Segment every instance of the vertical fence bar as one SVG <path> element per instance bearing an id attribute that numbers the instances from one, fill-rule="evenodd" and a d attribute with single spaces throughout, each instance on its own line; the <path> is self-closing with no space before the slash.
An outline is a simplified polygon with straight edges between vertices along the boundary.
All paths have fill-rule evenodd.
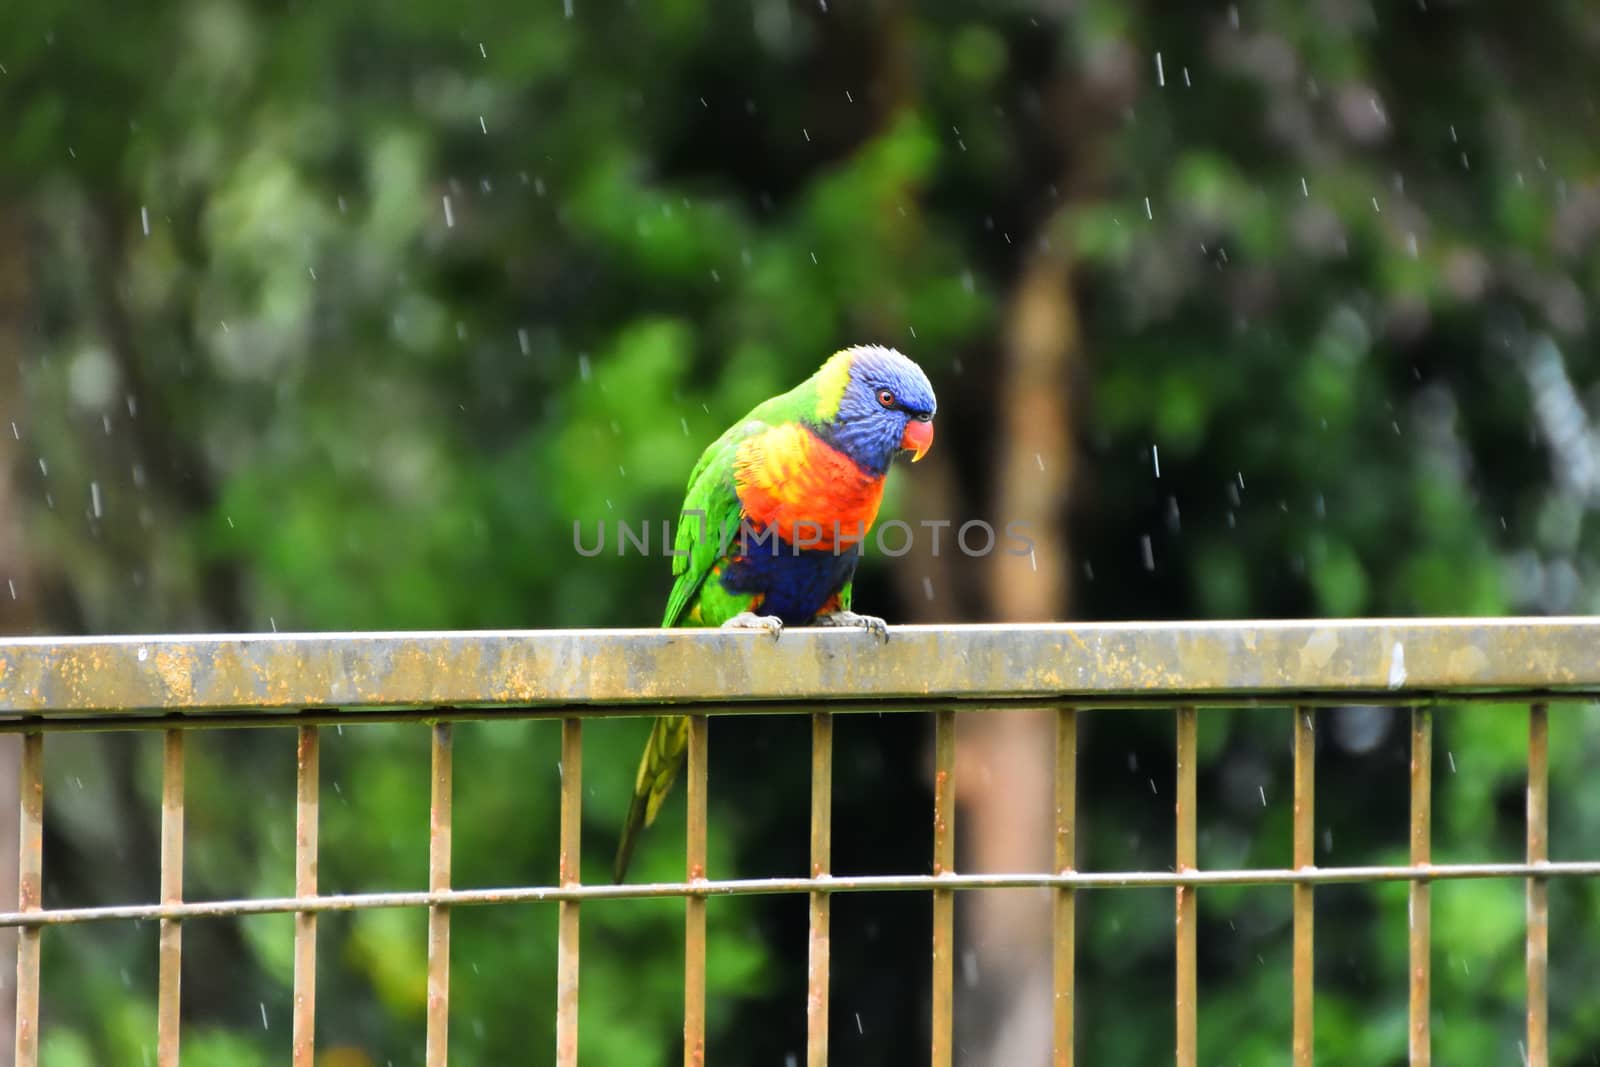
<path id="1" fill-rule="evenodd" d="M 1053 893 L 1053 1067 L 1072 1067 L 1074 1060 L 1075 993 L 1075 889 L 1061 886 Z M 1075 869 L 1075 844 L 1077 725 L 1075 708 L 1061 708 L 1056 713 L 1056 745 L 1054 789 L 1055 837 L 1055 870 L 1065 875 Z"/>
<path id="2" fill-rule="evenodd" d="M 296 895 L 304 899 L 317 894 L 320 779 L 320 734 L 317 725 L 303 725 L 297 730 L 296 791 Z M 316 957 L 317 913 L 299 911 L 295 916 L 293 995 L 292 1067 L 313 1067 L 315 1043 Z"/>
<path id="3" fill-rule="evenodd" d="M 184 735 L 181 729 L 169 729 L 164 732 L 162 794 L 160 871 L 161 900 L 163 904 L 176 904 L 182 901 L 184 843 L 184 798 L 185 794 Z M 159 923 L 158 972 L 158 1032 L 157 1061 L 160 1067 L 178 1067 L 180 1051 L 181 962 L 181 920 L 163 918 Z"/>
<path id="4" fill-rule="evenodd" d="M 684 1067 L 703 1067 L 705 1056 L 706 904 L 705 896 L 691 895 L 685 899 L 685 974 Z M 688 719 L 688 754 L 686 871 L 690 882 L 704 881 L 707 871 L 708 724 L 706 715 L 690 715 Z"/>
<path id="5" fill-rule="evenodd" d="M 1548 910 L 1547 879 L 1534 877 L 1526 881 L 1527 1067 L 1549 1067 L 1548 1029 Z M 1529 708 L 1529 741 L 1527 803 L 1527 861 L 1531 864 L 1545 863 L 1549 860 L 1548 837 L 1548 709 L 1546 704 L 1536 703 Z"/>
<path id="6" fill-rule="evenodd" d="M 580 913 L 578 900 L 563 900 L 558 906 L 557 1067 L 576 1067 L 578 1059 Z M 562 719 L 559 877 L 562 886 L 578 886 L 581 881 L 582 745 L 582 720 L 576 716 Z"/>
<path id="7" fill-rule="evenodd" d="M 43 734 L 37 731 L 24 733 L 20 768 L 19 885 L 19 910 L 25 912 L 42 910 L 43 816 Z M 18 929 L 17 978 L 14 1061 L 15 1067 L 36 1067 L 38 1060 L 38 1025 L 39 1019 L 41 926 L 23 926 Z"/>
<path id="8" fill-rule="evenodd" d="M 1197 1067 L 1197 921 L 1196 890 L 1194 886 L 1179 886 L 1176 891 L 1176 1059 L 1178 1067 Z M 1191 705 L 1176 709 L 1177 782 L 1176 819 L 1176 867 L 1179 872 L 1196 870 L 1197 863 L 1196 803 L 1197 789 L 1197 709 Z"/>
<path id="9" fill-rule="evenodd" d="M 826 889 L 815 887 L 810 891 L 807 1021 L 808 1028 L 807 1067 L 826 1067 L 828 1061 L 830 969 L 831 965 L 830 938 L 831 899 Z M 811 822 L 811 877 L 816 880 L 828 877 L 831 871 L 831 829 L 833 718 L 830 713 L 819 712 L 812 715 Z"/>
<path id="10" fill-rule="evenodd" d="M 934 1067 L 950 1067 L 953 1056 L 953 998 L 954 892 L 948 889 L 934 889 L 933 894 L 932 1026 L 931 1061 Z M 955 828 L 954 782 L 955 718 L 953 710 L 936 711 L 935 753 L 934 875 L 950 874 L 955 872 L 954 832 Z"/>
<path id="11" fill-rule="evenodd" d="M 430 812 L 430 891 L 448 890 L 451 882 L 453 769 L 451 723 L 438 721 L 431 726 L 431 756 L 432 778 Z M 445 1067 L 448 1059 L 450 916 L 447 905 L 436 904 L 429 907 L 426 1058 L 427 1067 Z"/>
<path id="12" fill-rule="evenodd" d="M 1409 1015 L 1409 1063 L 1417 1067 L 1427 1067 L 1431 1062 L 1430 1010 L 1431 948 L 1429 882 L 1420 879 L 1411 881 L 1409 895 L 1409 957 L 1410 979 Z M 1410 862 L 1414 867 L 1431 863 L 1431 773 L 1433 720 L 1431 707 L 1416 707 L 1411 710 L 1411 777 Z"/>
<path id="13" fill-rule="evenodd" d="M 1310 885 L 1295 885 L 1292 890 L 1293 918 L 1293 1020 L 1292 1060 L 1294 1067 L 1312 1067 L 1314 1059 L 1314 888 Z M 1314 710 L 1309 707 L 1297 707 L 1295 716 L 1293 802 L 1293 864 L 1298 871 L 1314 868 L 1315 753 Z"/>

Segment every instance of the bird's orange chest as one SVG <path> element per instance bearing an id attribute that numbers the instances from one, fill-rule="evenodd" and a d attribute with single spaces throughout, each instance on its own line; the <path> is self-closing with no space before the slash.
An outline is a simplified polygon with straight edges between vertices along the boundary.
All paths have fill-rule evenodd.
<path id="1" fill-rule="evenodd" d="M 852 459 L 802 425 L 788 424 L 773 428 L 740 444 L 735 461 L 735 486 L 744 512 L 752 524 L 763 530 L 773 530 L 788 543 L 829 550 L 860 543 L 876 517 L 882 498 L 884 478 L 861 470 Z"/>

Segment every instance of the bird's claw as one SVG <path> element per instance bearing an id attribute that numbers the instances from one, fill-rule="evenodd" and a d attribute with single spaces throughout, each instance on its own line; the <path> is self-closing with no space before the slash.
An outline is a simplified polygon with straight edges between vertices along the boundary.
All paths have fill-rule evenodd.
<path id="1" fill-rule="evenodd" d="M 760 615 L 746 610 L 722 623 L 722 628 L 737 630 L 758 630 L 767 633 L 776 641 L 783 631 L 783 622 L 778 616 Z"/>
<path id="2" fill-rule="evenodd" d="M 818 618 L 815 623 L 820 626 L 856 628 L 863 628 L 882 643 L 887 643 L 889 639 L 889 630 L 885 620 L 879 617 L 854 613 L 849 611 L 839 611 Z"/>

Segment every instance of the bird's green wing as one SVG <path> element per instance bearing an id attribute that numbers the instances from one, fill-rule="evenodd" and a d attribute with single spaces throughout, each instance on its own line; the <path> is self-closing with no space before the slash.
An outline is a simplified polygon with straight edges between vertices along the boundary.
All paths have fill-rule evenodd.
<path id="1" fill-rule="evenodd" d="M 724 547 L 737 537 L 742 516 L 735 483 L 735 457 L 742 441 L 766 431 L 768 423 L 752 417 L 731 428 L 704 451 L 691 474 L 676 533 L 672 566 L 675 579 L 662 621 L 663 628 L 681 624 L 686 610 L 721 556 Z"/>
<path id="2" fill-rule="evenodd" d="M 673 565 L 675 578 L 661 626 L 696 625 L 698 617 L 684 618 L 721 556 L 725 545 L 737 537 L 742 516 L 736 488 L 734 463 L 740 443 L 768 429 L 768 424 L 756 417 L 761 409 L 729 430 L 704 451 L 691 474 L 675 538 Z M 640 833 L 653 822 L 684 761 L 688 738 L 688 720 L 681 716 L 663 716 L 656 719 L 637 772 L 633 796 L 620 839 L 614 867 L 615 881 L 622 882 Z"/>

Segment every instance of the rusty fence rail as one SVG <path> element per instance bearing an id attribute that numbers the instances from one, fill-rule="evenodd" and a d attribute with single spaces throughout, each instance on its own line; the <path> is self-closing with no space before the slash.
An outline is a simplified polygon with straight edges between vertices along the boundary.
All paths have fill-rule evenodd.
<path id="1" fill-rule="evenodd" d="M 919 891 L 932 893 L 932 1063 L 952 1063 L 954 894 L 968 889 L 1047 887 L 1053 899 L 1055 1065 L 1074 1063 L 1075 894 L 1081 890 L 1163 886 L 1174 889 L 1176 1063 L 1197 1063 L 1197 895 L 1206 885 L 1288 885 L 1293 896 L 1292 1063 L 1313 1063 L 1313 900 L 1317 885 L 1391 881 L 1409 882 L 1409 1062 L 1430 1063 L 1430 883 L 1446 879 L 1511 878 L 1526 880 L 1526 1063 L 1547 1067 L 1548 880 L 1600 877 L 1600 860 L 1551 862 L 1548 847 L 1548 704 L 1600 700 L 1600 619 L 1468 619 L 930 627 L 897 627 L 887 646 L 847 631 L 790 630 L 776 643 L 752 634 L 672 630 L 185 636 L 0 641 L 0 732 L 21 733 L 19 904 L 0 924 L 18 928 L 16 1064 L 38 1063 L 41 943 L 47 926 L 110 920 L 158 920 L 158 1064 L 179 1063 L 182 922 L 193 917 L 294 913 L 292 1063 L 310 1067 L 315 1047 L 317 917 L 324 912 L 400 906 L 428 909 L 426 1063 L 444 1065 L 448 1052 L 451 909 L 471 905 L 558 901 L 557 1063 L 577 1063 L 581 902 L 594 899 L 680 897 L 686 902 L 684 1062 L 705 1062 L 705 899 L 731 894 L 800 893 L 809 897 L 808 1065 L 827 1063 L 830 899 L 837 892 Z M 42 902 L 45 737 L 52 732 L 149 729 L 164 733 L 159 902 L 49 910 Z M 184 740 L 188 729 L 297 725 L 295 896 L 191 902 L 183 898 Z M 361 721 L 416 721 L 431 731 L 430 872 L 426 890 L 330 895 L 317 892 L 320 727 Z M 556 885 L 461 889 L 451 882 L 452 723 L 461 719 L 559 718 L 562 756 L 559 877 Z M 599 715 L 654 715 L 665 705 L 689 717 L 687 877 L 678 883 L 594 885 L 579 880 L 583 718 Z M 799 878 L 709 879 L 706 868 L 708 716 L 732 714 L 810 714 L 813 725 L 811 875 Z M 936 769 L 930 874 L 839 878 L 830 873 L 833 715 L 885 709 L 934 712 Z M 1008 707 L 1055 707 L 1054 869 L 1044 872 L 969 875 L 955 870 L 954 747 L 957 712 Z M 1175 868 L 1167 871 L 1081 872 L 1076 863 L 1078 710 L 1124 706 L 1173 708 L 1177 764 Z M 1314 706 L 1377 702 L 1411 708 L 1410 857 L 1407 866 L 1319 867 L 1313 863 Z M 1278 869 L 1199 869 L 1196 842 L 1197 721 L 1204 706 L 1279 705 L 1293 712 L 1293 867 Z M 1433 706 L 1487 699 L 1528 704 L 1527 848 L 1523 862 L 1432 864 L 1430 852 Z"/>

